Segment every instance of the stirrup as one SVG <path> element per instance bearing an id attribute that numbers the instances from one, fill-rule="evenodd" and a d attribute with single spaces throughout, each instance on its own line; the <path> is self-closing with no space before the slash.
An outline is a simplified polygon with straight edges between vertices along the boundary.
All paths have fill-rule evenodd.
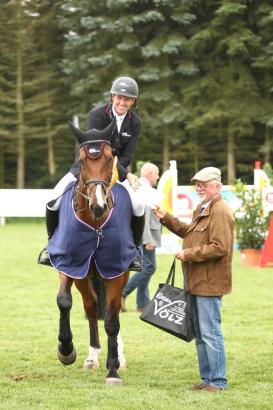
<path id="1" fill-rule="evenodd" d="M 42 265 L 51 266 L 52 268 L 52 265 L 50 261 L 48 252 L 46 246 L 40 253 L 38 257 L 37 263 Z"/>
<path id="2" fill-rule="evenodd" d="M 132 262 L 129 267 L 130 272 L 131 271 L 135 271 L 140 272 L 143 270 L 143 260 L 141 252 L 139 248 L 137 246 L 137 255 L 135 259 Z"/>
<path id="3" fill-rule="evenodd" d="M 134 271 L 141 272 L 143 269 L 142 263 L 140 261 L 136 260 L 134 260 L 129 267 L 130 272 L 131 271 Z"/>

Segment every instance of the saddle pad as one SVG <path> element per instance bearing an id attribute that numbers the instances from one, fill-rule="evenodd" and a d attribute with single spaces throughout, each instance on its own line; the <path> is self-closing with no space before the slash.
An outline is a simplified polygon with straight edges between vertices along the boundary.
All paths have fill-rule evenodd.
<path id="1" fill-rule="evenodd" d="M 81 279 L 86 277 L 89 267 L 91 258 L 93 258 L 98 271 L 103 278 L 110 279 L 119 276 L 128 269 L 129 266 L 136 256 L 136 250 L 133 238 L 131 227 L 132 206 L 130 197 L 127 191 L 122 185 L 117 183 L 112 190 L 114 205 L 110 213 L 108 218 L 101 227 L 101 235 L 97 235 L 96 230 L 80 220 L 76 215 L 73 204 L 73 189 L 67 190 L 62 196 L 59 214 L 59 223 L 48 245 L 48 251 L 52 265 L 59 271 L 75 279 Z"/>

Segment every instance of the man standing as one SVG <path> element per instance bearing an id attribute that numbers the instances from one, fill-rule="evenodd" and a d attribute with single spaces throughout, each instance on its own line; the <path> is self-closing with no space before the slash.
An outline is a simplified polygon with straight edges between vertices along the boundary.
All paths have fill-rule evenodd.
<path id="1" fill-rule="evenodd" d="M 166 212 L 161 206 L 157 206 L 154 211 L 164 225 L 174 233 L 183 238 L 183 249 L 176 254 L 177 259 L 181 259 L 185 278 L 185 286 L 191 295 L 194 328 L 196 335 L 196 345 L 201 382 L 192 387 L 198 391 L 217 392 L 227 388 L 226 362 L 224 342 L 221 326 L 221 308 L 222 296 L 231 292 L 232 280 L 233 230 L 233 219 L 231 211 L 221 197 L 221 171 L 213 167 L 206 167 L 195 174 L 193 179 L 200 203 L 194 212 L 192 221 L 190 225 L 185 224 Z"/>
<path id="2" fill-rule="evenodd" d="M 152 276 L 156 270 L 156 259 L 155 248 L 161 246 L 161 225 L 158 219 L 152 211 L 151 207 L 147 206 L 145 208 L 145 222 L 143 236 L 142 240 L 143 244 L 143 270 L 131 276 L 122 293 L 122 306 L 121 311 L 126 311 L 125 304 L 125 299 L 133 290 L 137 288 L 136 302 L 138 311 L 142 312 L 144 308 L 150 301 L 148 285 Z M 141 169 L 141 174 L 140 183 L 143 185 L 152 187 L 156 186 L 159 176 L 159 169 L 155 164 L 149 163 L 145 163 Z"/>

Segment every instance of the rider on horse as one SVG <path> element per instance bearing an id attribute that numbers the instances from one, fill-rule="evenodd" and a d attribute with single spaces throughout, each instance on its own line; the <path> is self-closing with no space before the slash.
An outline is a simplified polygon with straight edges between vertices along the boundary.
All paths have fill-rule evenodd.
<path id="1" fill-rule="evenodd" d="M 124 185 L 130 194 L 133 210 L 132 220 L 131 222 L 134 240 L 138 252 L 136 258 L 129 267 L 129 270 L 142 271 L 142 258 L 141 249 L 142 237 L 144 226 L 144 205 L 135 192 L 139 186 L 139 182 L 137 177 L 128 171 L 128 166 L 130 165 L 137 146 L 141 124 L 138 115 L 130 110 L 135 104 L 139 92 L 137 83 L 133 78 L 127 77 L 119 77 L 113 83 L 111 89 L 111 102 L 103 106 L 97 107 L 93 109 L 89 112 L 88 123 L 88 129 L 94 129 L 101 130 L 106 128 L 112 121 L 115 116 L 117 126 L 112 136 L 111 143 L 114 155 L 118 157 L 117 167 L 120 181 L 125 181 Z M 56 200 L 65 190 L 69 183 L 77 179 L 79 175 L 79 160 L 73 164 L 73 165 L 68 173 L 59 182 L 53 190 L 53 199 L 47 204 L 46 211 L 46 223 L 48 236 L 49 240 L 53 235 L 58 224 L 59 218 L 59 211 L 60 201 Z M 39 256 L 38 263 L 47 265 L 51 265 L 46 247 Z"/>

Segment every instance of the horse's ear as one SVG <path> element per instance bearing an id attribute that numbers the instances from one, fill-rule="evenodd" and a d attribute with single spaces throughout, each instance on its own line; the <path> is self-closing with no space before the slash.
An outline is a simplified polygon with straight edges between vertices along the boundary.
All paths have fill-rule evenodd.
<path id="1" fill-rule="evenodd" d="M 94 128 L 89 130 L 85 132 L 85 136 L 86 140 L 90 141 L 95 140 L 103 140 L 111 142 L 113 134 L 116 128 L 116 118 L 114 118 L 110 124 L 105 128 L 101 130 L 96 129 Z"/>
<path id="2" fill-rule="evenodd" d="M 86 137 L 85 132 L 82 131 L 78 128 L 70 121 L 68 121 L 68 122 L 70 129 L 75 137 L 79 143 L 80 144 L 84 143 L 86 141 Z"/>
<path id="3" fill-rule="evenodd" d="M 113 133 L 114 133 L 116 126 L 116 119 L 114 118 L 110 124 L 104 129 L 103 130 L 91 129 L 85 132 L 76 127 L 71 121 L 68 121 L 69 126 L 73 134 L 79 143 L 80 144 L 82 144 L 88 141 L 89 142 L 95 140 L 105 140 L 111 142 Z"/>
<path id="4" fill-rule="evenodd" d="M 113 134 L 115 130 L 117 125 L 116 124 L 116 118 L 114 117 L 112 121 L 106 128 L 101 131 L 101 139 L 103 139 L 107 140 L 111 142 Z"/>

